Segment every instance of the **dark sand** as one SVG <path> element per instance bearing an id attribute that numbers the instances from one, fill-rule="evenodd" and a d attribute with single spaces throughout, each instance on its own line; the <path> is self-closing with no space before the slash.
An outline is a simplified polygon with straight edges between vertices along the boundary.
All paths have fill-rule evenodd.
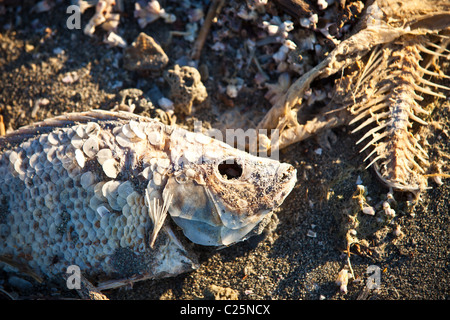
<path id="1" fill-rule="evenodd" d="M 210 298 L 210 285 L 231 289 L 225 292 L 225 296 L 243 299 L 356 299 L 360 297 L 371 299 L 449 299 L 449 208 L 450 188 L 447 180 L 440 186 L 430 180 L 430 188 L 411 212 L 406 209 L 404 195 L 394 194 L 400 205 L 394 223 L 399 224 L 404 235 L 397 239 L 392 233 L 392 225 L 378 227 L 378 245 L 372 257 L 352 251 L 351 264 L 358 281 L 350 280 L 347 294 L 340 293 L 335 281 L 338 273 L 346 263 L 344 236 L 344 216 L 356 187 L 358 175 L 367 189 L 373 205 L 383 198 L 389 190 L 379 183 L 372 171 L 364 169 L 363 157 L 355 146 L 358 136 L 349 135 L 349 128 L 338 128 L 333 131 L 337 138 L 330 150 L 323 148 L 321 155 L 314 152 L 322 146 L 314 139 L 298 143 L 281 151 L 281 160 L 293 164 L 298 170 L 298 183 L 272 221 L 271 227 L 262 235 L 219 251 L 199 249 L 201 263 L 198 270 L 172 278 L 136 283 L 130 291 L 125 289 L 105 291 L 106 296 L 112 299 L 195 299 Z M 89 39 L 81 30 L 68 30 L 65 26 L 65 5 L 58 5 L 48 13 L 30 14 L 29 7 L 23 7 L 20 13 L 16 7 L 8 8 L 6 13 L 0 16 L 0 111 L 8 130 L 59 114 L 96 108 L 110 109 L 118 99 L 118 92 L 125 88 L 139 88 L 147 93 L 158 80 L 141 77 L 124 69 L 121 60 L 122 49 L 109 47 L 101 42 L 102 32 Z M 432 160 L 442 161 L 442 171 L 447 172 L 450 152 L 449 135 L 449 102 L 442 100 L 428 100 L 435 108 L 428 120 L 433 123 L 426 131 Z M 191 44 L 178 38 L 168 44 L 167 37 L 170 26 L 159 20 L 143 29 L 160 42 L 171 60 L 182 55 Z M 241 75 L 248 85 L 233 102 L 237 107 L 248 103 L 246 111 L 261 105 L 268 110 L 270 103 L 263 98 L 265 90 L 257 90 L 251 79 Z M 199 61 L 207 66 L 215 80 L 231 76 L 239 71 L 230 66 L 228 71 L 220 62 L 222 58 L 206 46 Z M 363 294 L 369 265 L 377 265 L 381 273 L 380 289 Z M 119 31 L 130 44 L 140 31 L 131 14 L 119 24 Z M 226 109 L 227 99 L 217 91 L 217 80 L 205 81 L 212 104 Z M 197 107 L 190 118 L 176 120 L 181 124 L 192 123 L 193 119 L 217 121 L 207 107 Z M 48 98 L 49 104 L 40 107 L 34 119 L 30 115 L 37 98 Z M 71 70 L 80 75 L 80 79 L 72 84 L 63 83 L 62 78 Z M 91 9 L 81 18 L 83 27 L 93 13 Z M 449 62 L 441 64 L 441 68 L 449 74 Z M 364 218 L 371 225 L 377 217 Z M 308 236 L 309 229 L 315 233 L 315 237 Z M 225 38 L 233 47 L 233 38 Z M 183 25 L 176 25 L 176 29 L 184 29 Z M 255 74 L 253 65 L 250 69 Z"/>

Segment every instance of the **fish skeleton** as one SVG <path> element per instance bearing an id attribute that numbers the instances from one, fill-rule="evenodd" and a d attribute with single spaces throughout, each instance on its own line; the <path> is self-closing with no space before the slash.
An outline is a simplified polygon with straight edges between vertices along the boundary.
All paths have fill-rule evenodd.
<path id="1" fill-rule="evenodd" d="M 40 276 L 53 277 L 65 272 L 70 265 L 77 265 L 84 276 L 99 279 L 99 286 L 104 289 L 135 281 L 176 275 L 194 269 L 197 265 L 192 243 L 207 246 L 227 246 L 245 239 L 272 210 L 280 205 L 296 184 L 296 171 L 293 166 L 272 159 L 257 157 L 206 135 L 163 124 L 154 119 L 123 112 L 94 111 L 63 115 L 21 128 L 0 138 L 0 261 L 27 266 Z"/>
<path id="2" fill-rule="evenodd" d="M 447 99 L 450 88 L 436 81 L 450 78 L 439 67 L 439 59 L 449 61 L 450 27 L 450 1 L 432 0 L 373 0 L 364 2 L 365 8 L 355 28 L 316 66 L 302 75 L 280 95 L 281 82 L 275 85 L 269 85 L 269 96 L 273 105 L 258 125 L 258 129 L 279 128 L 277 143 L 270 149 L 279 149 L 342 125 L 355 126 L 351 133 L 364 132 L 357 144 L 366 141 L 360 152 L 366 152 L 367 168 L 372 167 L 376 175 L 385 186 L 393 190 L 411 193 L 416 199 L 428 186 L 428 177 L 446 176 L 438 172 L 434 172 L 428 157 L 426 137 L 419 133 L 418 127 L 428 125 L 430 112 L 422 101 L 426 95 Z M 330 100 L 320 111 L 315 111 L 315 116 L 305 121 L 309 115 L 306 106 L 312 103 L 305 95 L 316 79 L 324 79 L 338 74 Z"/>

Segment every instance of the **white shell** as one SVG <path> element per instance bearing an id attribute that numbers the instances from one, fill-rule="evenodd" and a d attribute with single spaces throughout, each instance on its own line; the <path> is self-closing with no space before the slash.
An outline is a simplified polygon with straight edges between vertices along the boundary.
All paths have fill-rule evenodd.
<path id="1" fill-rule="evenodd" d="M 36 166 L 38 162 L 38 160 L 39 154 L 36 153 L 32 155 L 29 160 L 29 164 L 32 168 L 36 168 Z"/>
<path id="2" fill-rule="evenodd" d="M 153 131 L 148 133 L 148 138 L 149 142 L 153 145 L 158 146 L 161 144 L 162 140 L 161 134 L 160 133 L 156 131 Z"/>
<path id="3" fill-rule="evenodd" d="M 156 189 L 159 187 L 155 185 L 153 181 L 147 186 L 148 195 L 150 200 L 155 199 L 153 198 L 157 198 L 161 200 L 162 200 L 162 198 L 160 192 Z M 147 205 L 147 203 L 143 203 L 145 204 L 146 207 Z M 144 200 L 145 202 L 145 199 Z"/>
<path id="4" fill-rule="evenodd" d="M 336 284 L 341 287 L 340 288 L 341 292 L 346 293 L 347 293 L 347 286 L 349 277 L 348 272 L 346 269 L 342 269 L 338 274 L 338 276 L 336 280 Z"/>
<path id="5" fill-rule="evenodd" d="M 58 135 L 56 133 L 52 132 L 50 134 L 49 132 L 48 138 L 48 142 L 53 145 L 57 145 L 59 142 Z"/>
<path id="6" fill-rule="evenodd" d="M 133 143 L 125 134 L 121 133 L 117 135 L 116 138 L 118 144 L 123 147 L 130 147 Z"/>
<path id="7" fill-rule="evenodd" d="M 156 171 L 157 172 L 162 175 L 164 175 L 167 171 L 167 169 L 160 166 L 157 166 Z"/>
<path id="8" fill-rule="evenodd" d="M 9 160 L 13 165 L 19 157 L 18 154 L 14 151 L 12 151 L 9 155 Z"/>
<path id="9" fill-rule="evenodd" d="M 116 162 L 115 159 L 109 159 L 105 161 L 104 161 L 102 165 L 102 168 L 104 172 L 108 177 L 112 178 L 116 178 L 118 173 L 118 170 L 116 166 Z"/>
<path id="10" fill-rule="evenodd" d="M 105 183 L 102 188 L 102 194 L 105 198 L 110 199 L 108 198 L 113 198 L 117 197 L 118 192 L 118 188 L 120 185 L 121 184 L 120 181 L 116 181 L 112 180 Z"/>
<path id="11" fill-rule="evenodd" d="M 138 122 L 131 120 L 129 124 L 130 127 L 133 132 L 138 138 L 142 139 L 146 139 L 146 135 L 141 129 Z"/>
<path id="12" fill-rule="evenodd" d="M 78 164 L 81 168 L 83 168 L 85 164 L 85 158 L 83 153 L 80 149 L 76 149 L 75 152 L 75 158 Z"/>
<path id="13" fill-rule="evenodd" d="M 156 166 L 156 171 L 162 175 L 164 175 L 167 171 L 171 163 L 170 159 L 166 158 L 158 158 L 156 163 L 157 167 Z"/>
<path id="14" fill-rule="evenodd" d="M 104 162 L 109 159 L 112 159 L 112 151 L 109 149 L 102 149 L 98 151 L 97 155 L 97 159 L 100 164 L 103 165 Z"/>
<path id="15" fill-rule="evenodd" d="M 83 139 L 77 135 L 74 135 L 71 140 L 71 144 L 77 149 L 83 148 L 82 147 L 84 143 Z"/>
<path id="16" fill-rule="evenodd" d="M 125 124 L 122 128 L 122 132 L 124 136 L 131 139 L 135 137 L 136 136 L 132 129 L 131 130 L 130 124 Z"/>
<path id="17" fill-rule="evenodd" d="M 372 215 L 375 215 L 375 211 L 373 207 L 369 206 L 368 207 L 364 207 L 362 210 L 364 214 L 370 215 L 374 216 Z"/>
<path id="18" fill-rule="evenodd" d="M 92 136 L 84 142 L 83 146 L 83 150 L 86 155 L 90 158 L 94 157 L 97 153 L 99 150 L 99 143 L 97 137 L 93 136 Z"/>
<path id="19" fill-rule="evenodd" d="M 101 129 L 99 124 L 98 124 L 94 122 L 91 122 L 86 125 L 85 131 L 88 136 L 98 136 L 99 133 Z"/>
<path id="20" fill-rule="evenodd" d="M 218 152 L 217 152 L 213 149 L 207 149 L 209 150 L 205 150 L 203 157 L 210 160 L 210 161 L 214 161 L 218 158 L 220 157 Z"/>
<path id="21" fill-rule="evenodd" d="M 150 160 L 150 164 L 152 168 L 153 171 L 156 167 L 157 165 L 157 163 L 159 158 L 151 158 Z"/>
<path id="22" fill-rule="evenodd" d="M 52 147 L 48 149 L 47 154 L 47 159 L 49 163 L 51 163 L 55 160 L 58 160 L 57 156 L 56 158 L 56 154 L 57 148 L 56 147 Z"/>
<path id="23" fill-rule="evenodd" d="M 80 125 L 75 128 L 74 128 L 77 135 L 81 138 L 87 138 L 87 135 L 85 129 L 86 126 L 84 125 Z"/>
<path id="24" fill-rule="evenodd" d="M 102 193 L 102 189 L 105 182 L 101 181 L 103 182 L 98 182 L 94 187 L 94 193 L 97 199 L 104 200 L 104 197 Z"/>

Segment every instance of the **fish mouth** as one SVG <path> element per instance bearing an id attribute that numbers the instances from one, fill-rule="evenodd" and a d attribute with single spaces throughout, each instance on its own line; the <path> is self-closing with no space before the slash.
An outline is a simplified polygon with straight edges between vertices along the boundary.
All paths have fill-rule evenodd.
<path id="1" fill-rule="evenodd" d="M 278 185 L 280 190 L 274 195 L 272 204 L 252 214 L 247 221 L 241 221 L 242 225 L 233 227 L 227 223 L 224 214 L 221 214 L 221 219 L 223 226 L 221 236 L 223 246 L 224 245 L 229 245 L 233 243 L 247 239 L 253 231 L 261 223 L 264 218 L 280 206 L 293 189 L 297 180 L 297 170 L 292 165 L 285 163 L 280 163 L 276 171 L 273 183 L 274 184 Z M 214 201 L 217 207 L 220 207 L 216 201 Z"/>
<path id="2" fill-rule="evenodd" d="M 274 198 L 274 207 L 280 206 L 285 199 L 293 189 L 297 181 L 297 170 L 291 165 L 287 163 L 281 163 L 276 172 L 276 175 L 274 183 L 278 184 L 282 186 L 280 191 Z"/>
<path id="3" fill-rule="evenodd" d="M 297 180 L 297 170 L 292 165 L 285 163 L 281 163 L 277 169 L 273 183 L 281 186 L 279 192 L 274 196 L 272 206 L 261 210 L 253 214 L 254 219 L 250 219 L 243 225 L 235 229 L 225 223 L 222 215 L 223 230 L 221 236 L 223 245 L 229 245 L 233 243 L 247 239 L 254 231 L 264 218 L 270 214 L 275 209 L 280 206 L 293 189 Z"/>
<path id="4" fill-rule="evenodd" d="M 268 214 L 281 205 L 284 200 L 294 187 L 297 180 L 296 175 L 296 170 L 291 164 L 281 163 L 276 168 L 272 179 L 268 180 L 271 191 L 263 195 L 265 200 L 253 207 L 248 207 L 245 198 L 240 206 L 239 200 L 231 205 L 220 198 L 208 187 L 192 183 L 188 184 L 178 184 L 174 178 L 169 178 L 164 192 L 173 192 L 175 201 L 170 207 L 169 212 L 174 222 L 182 229 L 185 236 L 194 243 L 207 246 L 227 246 L 246 239 L 250 233 Z"/>

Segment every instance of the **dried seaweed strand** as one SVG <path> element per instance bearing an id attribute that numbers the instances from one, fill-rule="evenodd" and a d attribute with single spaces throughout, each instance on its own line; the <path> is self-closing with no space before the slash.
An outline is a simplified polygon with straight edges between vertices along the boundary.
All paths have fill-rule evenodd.
<path id="1" fill-rule="evenodd" d="M 195 42 L 192 50 L 191 57 L 194 60 L 199 60 L 201 52 L 207 37 L 213 20 L 220 12 L 225 3 L 225 0 L 214 0 L 209 9 L 207 14 L 203 25 L 199 32 L 198 36 Z"/>

